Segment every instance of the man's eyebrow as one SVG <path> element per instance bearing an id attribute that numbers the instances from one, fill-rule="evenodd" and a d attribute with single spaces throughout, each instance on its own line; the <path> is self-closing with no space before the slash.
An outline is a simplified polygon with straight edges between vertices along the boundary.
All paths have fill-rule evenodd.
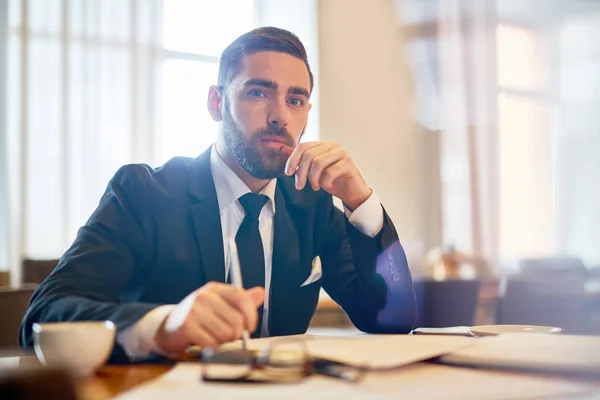
<path id="1" fill-rule="evenodd" d="M 288 93 L 291 94 L 302 95 L 308 97 L 306 98 L 310 97 L 310 94 L 308 90 L 301 87 L 291 87 L 288 89 Z"/>
<path id="2" fill-rule="evenodd" d="M 263 79 L 252 78 L 254 79 L 252 79 L 247 80 L 244 84 L 244 86 L 249 86 L 254 85 L 264 87 L 266 88 L 277 89 L 278 85 L 275 82 Z"/>
<path id="3" fill-rule="evenodd" d="M 272 81 L 265 79 L 255 78 L 247 80 L 244 84 L 244 86 L 259 86 L 271 89 L 278 89 L 278 84 Z M 302 96 L 310 97 L 310 93 L 307 89 L 297 86 L 288 88 L 288 94 L 304 95 Z"/>

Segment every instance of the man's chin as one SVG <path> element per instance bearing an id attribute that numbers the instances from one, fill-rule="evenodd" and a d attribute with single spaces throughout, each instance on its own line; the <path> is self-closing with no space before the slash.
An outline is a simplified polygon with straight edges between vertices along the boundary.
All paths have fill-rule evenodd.
<path id="1" fill-rule="evenodd" d="M 273 159 L 262 158 L 257 164 L 258 168 L 252 168 L 252 170 L 248 172 L 255 177 L 259 179 L 272 179 L 280 177 L 285 175 L 284 169 L 285 167 L 285 161 L 282 162 L 281 158 L 278 156 L 277 158 Z"/>
<path id="2" fill-rule="evenodd" d="M 267 159 L 271 162 L 274 162 L 276 160 L 281 160 L 281 147 L 276 147 L 264 146 L 264 145 L 257 149 L 259 154 L 261 154 L 262 159 Z"/>

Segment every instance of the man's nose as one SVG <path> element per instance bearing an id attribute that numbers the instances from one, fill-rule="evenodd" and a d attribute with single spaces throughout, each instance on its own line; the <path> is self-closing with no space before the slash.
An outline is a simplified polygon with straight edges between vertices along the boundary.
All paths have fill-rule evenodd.
<path id="1" fill-rule="evenodd" d="M 288 122 L 288 110 L 286 106 L 286 99 L 278 99 L 272 102 L 269 112 L 268 119 L 269 125 L 276 127 L 283 127 L 287 126 Z"/>

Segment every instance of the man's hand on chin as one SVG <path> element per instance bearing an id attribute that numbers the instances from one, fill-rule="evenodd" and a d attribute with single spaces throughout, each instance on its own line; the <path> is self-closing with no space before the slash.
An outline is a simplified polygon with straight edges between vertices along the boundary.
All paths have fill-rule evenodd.
<path id="1" fill-rule="evenodd" d="M 360 173 L 354 161 L 346 149 L 338 143 L 328 142 L 309 142 L 300 144 L 291 151 L 289 147 L 281 150 L 283 154 L 291 152 L 288 159 L 285 170 L 286 175 L 295 175 L 296 188 L 301 191 L 308 182 L 314 190 L 322 189 L 341 200 L 350 211 L 354 210 L 371 196 L 372 190 L 366 183 Z"/>

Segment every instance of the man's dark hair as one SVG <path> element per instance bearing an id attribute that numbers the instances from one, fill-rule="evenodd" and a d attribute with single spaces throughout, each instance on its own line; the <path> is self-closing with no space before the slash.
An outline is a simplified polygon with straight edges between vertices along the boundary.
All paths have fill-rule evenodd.
<path id="1" fill-rule="evenodd" d="M 242 35 L 233 41 L 223 52 L 220 58 L 220 62 L 218 76 L 218 83 L 219 87 L 224 87 L 230 83 L 239 72 L 241 62 L 243 57 L 262 51 L 272 51 L 289 54 L 303 61 L 307 68 L 310 79 L 310 91 L 312 92 L 314 82 L 304 46 L 296 35 L 286 30 L 274 27 L 262 27 L 253 30 Z"/>

